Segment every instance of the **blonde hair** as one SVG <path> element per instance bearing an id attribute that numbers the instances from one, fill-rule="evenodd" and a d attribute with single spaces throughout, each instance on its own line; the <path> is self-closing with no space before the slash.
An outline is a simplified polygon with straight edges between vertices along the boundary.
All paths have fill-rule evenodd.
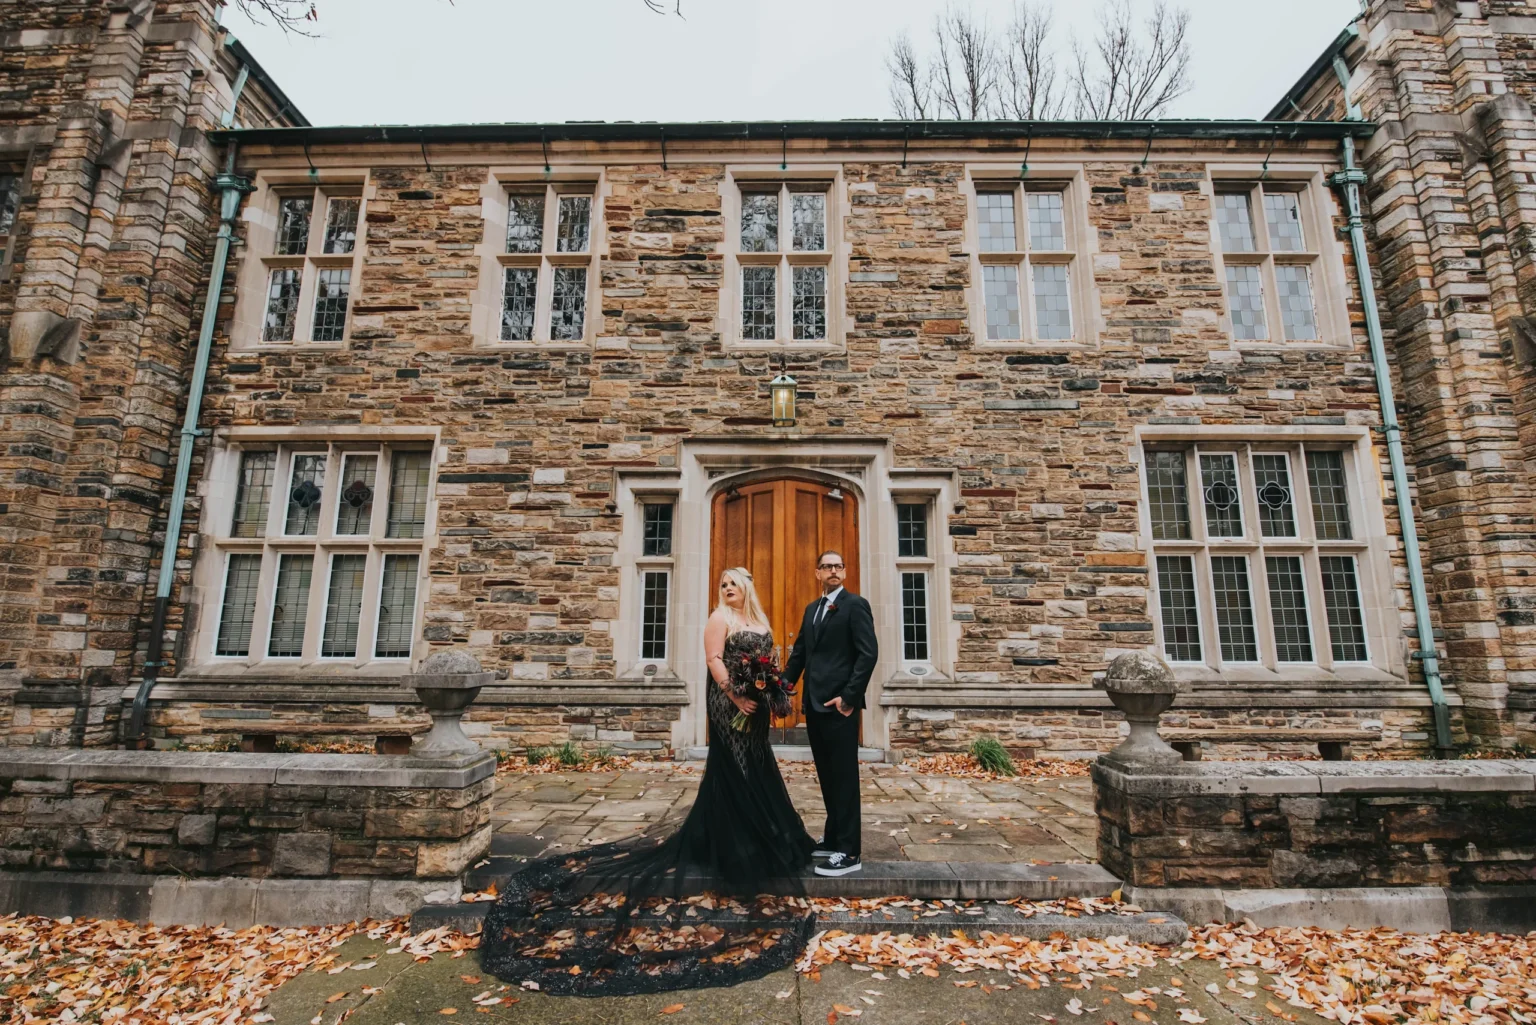
<path id="1" fill-rule="evenodd" d="M 717 609 L 723 610 L 728 623 L 733 629 L 750 628 L 771 631 L 771 625 L 758 597 L 752 575 L 748 570 L 742 567 L 731 567 L 722 572 L 719 583 L 723 584 L 728 578 L 743 594 L 743 607 L 739 612 L 720 600 Z"/>

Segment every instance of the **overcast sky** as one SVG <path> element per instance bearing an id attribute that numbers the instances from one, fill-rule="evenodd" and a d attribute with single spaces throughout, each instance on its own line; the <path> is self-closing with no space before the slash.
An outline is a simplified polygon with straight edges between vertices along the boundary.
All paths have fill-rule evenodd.
<path id="1" fill-rule="evenodd" d="M 641 0 L 318 0 L 317 38 L 288 37 L 272 26 L 253 25 L 232 6 L 225 20 L 310 120 L 318 125 L 599 120 L 726 120 L 891 117 L 884 60 L 892 39 L 904 30 L 922 43 L 944 0 L 683 0 L 683 17 L 653 14 Z M 1355 0 L 1183 0 L 1192 15 L 1193 88 L 1169 113 L 1175 117 L 1260 118 L 1360 9 Z M 1054 7 L 1058 43 L 1064 48 L 1070 33 L 1092 34 L 1097 0 L 1034 0 Z M 999 24 L 1006 21 L 1014 0 L 971 0 L 965 6 Z M 1151 0 L 1131 0 L 1140 12 Z"/>

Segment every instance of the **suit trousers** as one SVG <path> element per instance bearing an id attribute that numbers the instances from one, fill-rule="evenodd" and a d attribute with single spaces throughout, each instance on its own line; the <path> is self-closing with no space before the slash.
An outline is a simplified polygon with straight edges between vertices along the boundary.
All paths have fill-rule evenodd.
<path id="1" fill-rule="evenodd" d="M 808 710 L 806 717 L 807 733 L 827 813 L 824 849 L 860 856 L 861 846 L 860 788 L 858 758 L 859 712 L 845 716 L 835 711 L 823 712 Z"/>

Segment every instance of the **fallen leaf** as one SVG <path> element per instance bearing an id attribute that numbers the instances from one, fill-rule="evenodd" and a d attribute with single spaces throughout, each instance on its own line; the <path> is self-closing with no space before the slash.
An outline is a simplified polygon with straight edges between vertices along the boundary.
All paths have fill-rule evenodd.
<path id="1" fill-rule="evenodd" d="M 481 981 L 481 977 L 472 975 L 461 975 L 460 979 L 464 982 L 471 985 L 478 985 Z"/>
<path id="2" fill-rule="evenodd" d="M 458 1013 L 457 1008 L 450 1007 L 446 1007 L 439 1010 L 439 1015 L 454 1015 Z"/>
<path id="3" fill-rule="evenodd" d="M 660 1013 L 666 1015 L 674 1014 L 684 1009 L 686 1005 L 681 1003 L 669 1005 L 661 1009 Z"/>
<path id="4" fill-rule="evenodd" d="M 348 995 L 348 991 L 344 991 L 333 994 L 324 1001 L 328 1004 L 334 1003 L 344 998 Z"/>
<path id="5" fill-rule="evenodd" d="M 1189 1023 L 1189 1025 L 1201 1025 L 1209 1020 L 1193 1008 L 1178 1008 L 1178 1017 L 1181 1022 Z"/>

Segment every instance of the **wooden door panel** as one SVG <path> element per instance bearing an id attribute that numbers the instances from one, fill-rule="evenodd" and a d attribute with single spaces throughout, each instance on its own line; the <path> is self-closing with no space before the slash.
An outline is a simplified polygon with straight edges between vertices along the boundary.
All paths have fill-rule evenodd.
<path id="1" fill-rule="evenodd" d="M 848 566 L 845 586 L 857 592 L 858 564 L 857 503 L 849 494 L 831 497 L 832 487 L 798 479 L 782 479 L 749 485 L 717 495 L 712 508 L 709 609 L 718 603 L 718 577 L 724 569 L 739 565 L 749 569 L 785 659 L 797 636 L 804 608 L 820 594 L 814 571 L 816 558 L 822 550 L 837 549 Z M 773 721 L 776 729 L 803 726 L 804 716 L 798 693 L 790 716 Z"/>

